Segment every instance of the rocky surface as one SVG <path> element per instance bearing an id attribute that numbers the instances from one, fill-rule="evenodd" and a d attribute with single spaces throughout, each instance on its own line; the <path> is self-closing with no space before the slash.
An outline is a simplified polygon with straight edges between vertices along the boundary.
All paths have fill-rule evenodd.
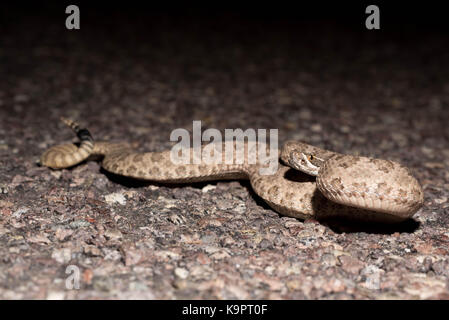
<path id="1" fill-rule="evenodd" d="M 4 25 L 0 42 L 1 83 L 0 92 L 0 299 L 92 299 L 96 298 L 191 299 L 386 299 L 449 299 L 449 130 L 449 56 L 447 33 L 398 31 L 373 33 L 332 24 L 305 24 L 292 21 L 260 21 L 236 17 L 191 19 L 156 16 L 151 19 L 132 19 L 133 23 L 114 24 L 114 19 L 94 23 L 88 19 L 79 31 L 67 31 L 60 20 L 36 21 L 17 18 Z M 48 146 L 77 139 L 58 120 L 60 116 L 76 119 L 89 128 L 96 139 L 133 141 L 140 150 L 162 150 L 170 147 L 169 134 L 175 128 L 192 129 L 192 120 L 202 120 L 202 128 L 278 128 L 280 144 L 291 138 L 340 152 L 392 159 L 410 167 L 425 191 L 425 205 L 412 219 L 400 225 L 357 225 L 346 222 L 302 221 L 278 215 L 253 194 L 247 181 L 234 181 L 172 186 L 143 183 L 106 174 L 95 161 L 57 172 L 37 166 L 36 160 Z M 66 267 L 73 265 L 80 271 L 79 290 L 66 289 Z"/>

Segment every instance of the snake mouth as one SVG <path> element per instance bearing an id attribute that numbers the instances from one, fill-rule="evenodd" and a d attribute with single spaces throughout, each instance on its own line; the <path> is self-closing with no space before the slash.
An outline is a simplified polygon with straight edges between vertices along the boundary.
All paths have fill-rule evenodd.
<path id="1" fill-rule="evenodd" d="M 318 174 L 319 168 L 320 167 L 316 166 L 310 162 L 308 157 L 303 153 L 302 152 L 301 156 L 303 160 L 306 164 L 306 165 L 312 172 L 316 172 L 315 176 L 316 175 Z"/>
<path id="2" fill-rule="evenodd" d="M 300 152 L 293 152 L 290 154 L 289 165 L 295 169 L 305 173 L 313 176 L 317 176 L 319 171 L 319 167 L 313 164 L 304 153 Z"/>

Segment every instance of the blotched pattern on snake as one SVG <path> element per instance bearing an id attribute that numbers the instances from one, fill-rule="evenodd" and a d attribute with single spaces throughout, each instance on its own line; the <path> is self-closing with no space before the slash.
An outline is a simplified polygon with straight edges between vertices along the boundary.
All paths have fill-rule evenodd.
<path id="1" fill-rule="evenodd" d="M 138 153 L 125 143 L 94 142 L 89 130 L 81 128 L 75 121 L 62 120 L 74 130 L 81 142 L 78 146 L 74 144 L 64 144 L 52 147 L 44 152 L 40 159 L 42 165 L 56 169 L 67 168 L 76 165 L 94 155 L 102 157 L 101 164 L 104 169 L 112 173 L 128 177 L 166 183 L 183 183 L 229 179 L 249 179 L 254 192 L 263 199 L 275 210 L 281 214 L 302 219 L 312 218 L 319 219 L 335 216 L 367 221 L 398 222 L 409 218 L 423 205 L 423 192 L 420 185 L 407 168 L 396 162 L 385 160 L 341 154 L 321 149 L 301 142 L 289 141 L 285 143 L 280 151 L 280 162 L 275 173 L 270 175 L 262 174 L 260 168 L 265 165 L 259 162 L 251 163 L 247 155 L 254 151 L 245 143 L 245 156 L 242 164 L 224 162 L 225 152 L 222 153 L 223 158 L 211 163 L 174 164 L 170 158 L 170 151 Z M 222 145 L 216 144 L 214 148 L 221 151 Z M 234 161 L 237 153 L 233 152 Z"/>

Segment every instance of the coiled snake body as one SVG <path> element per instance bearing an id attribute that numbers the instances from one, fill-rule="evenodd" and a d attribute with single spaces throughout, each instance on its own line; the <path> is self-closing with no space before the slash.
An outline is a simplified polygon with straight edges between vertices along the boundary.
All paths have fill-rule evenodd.
<path id="1" fill-rule="evenodd" d="M 170 151 L 140 153 L 133 151 L 129 145 L 122 143 L 94 142 L 88 130 L 80 128 L 75 122 L 63 119 L 65 123 L 73 129 L 81 141 L 80 145 L 66 144 L 55 146 L 44 152 L 40 159 L 42 165 L 56 169 L 71 167 L 85 160 L 91 155 L 102 156 L 102 167 L 111 173 L 139 179 L 171 183 L 192 182 L 225 179 L 249 179 L 254 192 L 263 199 L 275 210 L 284 215 L 303 219 L 312 218 L 319 219 L 334 216 L 367 221 L 398 222 L 409 218 L 423 205 L 423 190 L 407 168 L 393 161 L 345 155 L 321 149 L 304 143 L 293 141 L 286 142 L 281 149 L 280 157 L 283 163 L 279 163 L 275 174 L 265 175 L 260 173 L 261 163 L 250 163 L 246 155 L 243 163 L 226 164 L 222 157 L 221 161 L 204 163 L 174 164 L 170 158 Z M 245 155 L 249 154 L 249 147 L 245 143 Z"/>

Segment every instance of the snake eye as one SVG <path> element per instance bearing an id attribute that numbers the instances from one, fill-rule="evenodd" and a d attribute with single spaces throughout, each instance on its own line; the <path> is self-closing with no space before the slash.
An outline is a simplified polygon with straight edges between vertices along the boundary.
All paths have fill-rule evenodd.
<path id="1" fill-rule="evenodd" d="M 312 161 L 314 159 L 313 155 L 309 155 L 308 157 L 309 161 Z"/>

